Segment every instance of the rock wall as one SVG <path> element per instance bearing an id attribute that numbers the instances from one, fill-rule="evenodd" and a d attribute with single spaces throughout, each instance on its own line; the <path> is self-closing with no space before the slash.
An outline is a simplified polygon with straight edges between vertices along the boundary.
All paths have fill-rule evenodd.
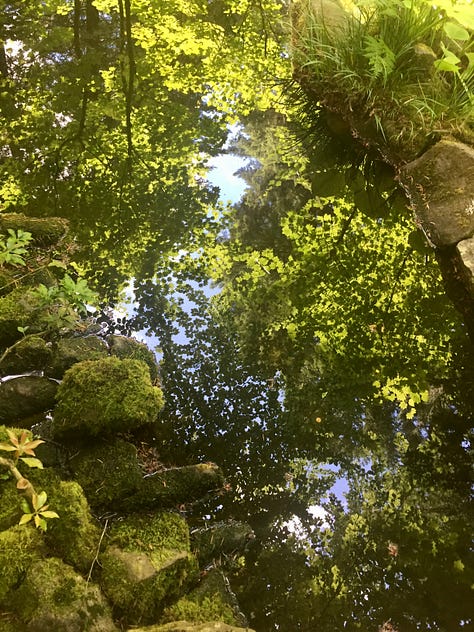
<path id="1" fill-rule="evenodd" d="M 60 630 L 64 632 L 134 630 L 189 632 L 231 632 L 249 628 L 222 572 L 211 573 L 212 557 L 202 555 L 205 539 L 191 540 L 188 526 L 180 510 L 183 505 L 223 489 L 225 476 L 217 465 L 206 463 L 182 467 L 156 467 L 156 461 L 136 449 L 133 432 L 149 428 L 156 432 L 158 414 L 164 403 L 155 357 L 142 343 L 120 336 L 101 337 L 95 329 L 78 317 L 67 332 L 55 327 L 53 318 L 45 329 L 49 313 L 34 292 L 34 282 L 26 290 L 19 280 L 26 272 L 15 266 L 2 266 L 0 278 L 0 333 L 0 424 L 0 475 L 0 522 L 0 632 Z M 37 231 L 40 247 L 58 247 L 67 234 L 64 221 L 53 219 L 29 220 L 28 227 Z M 253 535 L 248 527 L 234 525 L 231 538 L 221 526 L 220 548 L 245 546 Z M 0 232 L 24 227 L 23 216 L 0 216 Z M 40 459 L 45 467 L 29 469 L 21 457 Z M 29 443 L 39 431 L 45 443 Z M 214 543 L 213 555 L 220 555 Z M 49 284 L 58 282 L 52 275 Z"/>

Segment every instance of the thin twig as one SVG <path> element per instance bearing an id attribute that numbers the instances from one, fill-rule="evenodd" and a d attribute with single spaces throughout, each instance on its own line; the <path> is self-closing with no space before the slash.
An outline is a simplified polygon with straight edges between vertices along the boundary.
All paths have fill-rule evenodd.
<path id="1" fill-rule="evenodd" d="M 95 563 L 98 562 L 98 558 L 102 541 L 104 537 L 108 524 L 108 517 L 105 522 L 104 527 L 102 531 L 94 558 L 91 564 L 88 575 L 86 580 L 86 584 L 88 584 L 91 578 L 92 573 Z"/>

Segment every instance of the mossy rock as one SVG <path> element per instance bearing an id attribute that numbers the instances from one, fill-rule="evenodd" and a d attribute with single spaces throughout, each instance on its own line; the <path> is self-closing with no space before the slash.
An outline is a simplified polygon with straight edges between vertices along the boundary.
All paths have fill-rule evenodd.
<path id="1" fill-rule="evenodd" d="M 185 620 L 194 623 L 203 623 L 209 621 L 218 621 L 233 625 L 235 621 L 232 608 L 218 595 L 211 597 L 198 598 L 192 594 L 185 596 L 179 600 L 172 606 L 165 609 L 162 618 L 163 623 L 168 622 Z"/>
<path id="2" fill-rule="evenodd" d="M 178 514 L 164 514 L 149 517 L 133 516 L 115 524 L 111 532 L 110 543 L 106 550 L 100 557 L 101 569 L 101 586 L 114 607 L 115 614 L 128 624 L 152 623 L 156 622 L 167 602 L 178 599 L 197 581 L 198 567 L 195 558 L 189 551 L 189 540 L 185 521 Z"/>
<path id="3" fill-rule="evenodd" d="M 60 519 L 52 519 L 48 521 L 48 528 L 44 537 L 49 550 L 79 571 L 88 573 L 98 549 L 101 531 L 99 523 L 93 518 L 85 495 L 79 484 L 74 481 L 63 481 L 53 468 L 30 470 L 26 475 L 37 491 L 45 491 L 47 495 L 49 508 L 58 513 Z"/>
<path id="4" fill-rule="evenodd" d="M 0 383 L 0 422 L 16 423 L 36 414 L 47 411 L 53 408 L 55 404 L 55 396 L 58 389 L 57 383 L 46 378 L 37 376 L 23 376 Z"/>
<path id="5" fill-rule="evenodd" d="M 59 519 L 50 521 L 46 535 L 46 540 L 51 550 L 78 571 L 89 572 L 98 549 L 101 532 L 98 522 L 92 517 L 87 500 L 80 485 L 74 481 L 61 481 L 48 498 L 51 508 L 58 513 Z"/>
<path id="6" fill-rule="evenodd" d="M 23 513 L 21 506 L 21 501 L 22 499 L 17 489 L 15 480 L 10 476 L 8 479 L 0 481 L 0 531 L 6 530 L 18 524 Z M 1 468 L 0 473 L 2 474 L 6 471 Z"/>
<path id="7" fill-rule="evenodd" d="M 18 327 L 28 327 L 28 333 L 35 333 L 41 331 L 44 326 L 42 318 L 45 314 L 45 310 L 43 307 L 40 299 L 33 290 L 26 290 L 20 286 L 5 296 L 0 297 L 0 348 L 5 348 L 11 345 L 22 337 L 22 333 L 18 332 Z"/>
<path id="8" fill-rule="evenodd" d="M 202 623 L 198 623 L 187 621 L 176 621 L 170 623 L 137 628 L 133 628 L 134 632 L 244 632 L 255 632 L 246 626 L 245 628 L 233 626 L 219 621 L 213 621 Z"/>
<path id="9" fill-rule="evenodd" d="M 33 632 L 49 632 L 54 629 L 62 632 L 111 632 L 117 630 L 112 619 L 109 605 L 97 586 L 87 582 L 69 566 L 57 558 L 42 559 L 30 567 L 20 588 L 10 595 L 11 605 L 17 615 L 24 623 L 24 629 Z"/>
<path id="10" fill-rule="evenodd" d="M 39 218 L 29 217 L 23 214 L 9 213 L 0 213 L 0 233 L 7 234 L 9 229 L 16 230 L 20 229 L 31 233 L 34 245 L 39 246 L 48 246 L 56 244 L 67 234 L 69 226 L 68 222 L 65 218 L 55 217 Z"/>
<path id="11" fill-rule="evenodd" d="M 8 270 L 0 268 L 0 296 L 5 296 L 8 292 L 12 290 L 14 286 L 11 282 L 14 280 L 14 276 L 12 272 Z"/>
<path id="12" fill-rule="evenodd" d="M 140 361 L 109 357 L 98 360 L 79 362 L 66 372 L 57 394 L 58 404 L 54 413 L 53 433 L 56 438 L 72 438 L 79 433 L 91 436 L 112 434 L 131 431 L 145 424 L 152 423 L 156 418 L 164 403 L 163 394 L 160 388 L 152 386 L 147 365 Z"/>
<path id="13" fill-rule="evenodd" d="M 158 367 L 154 353 L 144 344 L 132 338 L 116 335 L 111 335 L 106 338 L 109 345 L 111 354 L 122 359 L 128 358 L 143 361 L 148 365 L 150 372 L 150 376 L 153 383 L 158 379 Z"/>
<path id="14" fill-rule="evenodd" d="M 20 341 L 10 353 L 5 358 L 0 365 L 0 376 L 10 375 L 23 373 L 29 371 L 40 370 L 44 368 L 52 356 L 51 345 L 45 342 L 43 338 L 39 336 L 27 337 Z"/>
<path id="15" fill-rule="evenodd" d="M 206 565 L 219 556 L 225 554 L 229 555 L 238 552 L 243 552 L 250 543 L 255 540 L 255 535 L 250 525 L 247 523 L 235 521 L 217 523 L 206 528 L 196 529 L 192 535 L 192 548 L 200 563 L 201 567 Z"/>
<path id="16" fill-rule="evenodd" d="M 50 361 L 45 369 L 45 374 L 54 378 L 61 379 L 66 371 L 76 363 L 88 360 L 95 360 L 108 356 L 108 348 L 105 342 L 97 336 L 88 336 L 86 337 L 64 338 L 59 340 L 52 350 Z"/>
<path id="17" fill-rule="evenodd" d="M 0 567 L 2 570 L 0 573 L 0 605 L 10 604 L 9 591 L 18 585 L 21 581 L 25 573 L 31 565 L 41 559 L 45 553 L 46 549 L 42 533 L 31 525 L 22 526 L 16 525 L 0 533 Z"/>
<path id="18" fill-rule="evenodd" d="M 217 465 L 210 463 L 206 463 L 169 469 L 157 472 L 144 478 L 136 494 L 127 503 L 129 510 L 137 511 L 145 509 L 152 509 L 158 507 L 171 507 L 199 499 L 211 492 L 220 489 L 224 484 L 224 476 L 222 471 Z"/>
<path id="19" fill-rule="evenodd" d="M 71 459 L 70 464 L 75 478 L 83 489 L 89 502 L 92 507 L 116 509 L 120 501 L 124 501 L 138 491 L 143 479 L 142 472 L 139 466 L 136 449 L 132 444 L 120 439 L 108 442 L 102 442 L 92 447 L 82 449 Z"/>
<path id="20" fill-rule="evenodd" d="M 197 623 L 202 623 L 212 621 L 219 621 L 232 625 L 247 625 L 246 619 L 240 610 L 237 600 L 231 589 L 227 579 L 220 569 L 212 568 L 201 580 L 200 584 L 190 593 L 186 595 L 174 604 L 166 608 L 161 619 L 163 623 L 182 620 Z"/>
<path id="21" fill-rule="evenodd" d="M 131 515 L 124 519 L 116 522 L 112 525 L 108 535 L 108 543 L 116 545 L 125 550 L 133 551 L 142 549 L 150 550 L 163 548 L 190 552 L 190 545 L 189 528 L 185 519 L 175 512 L 161 512 L 153 515 Z"/>

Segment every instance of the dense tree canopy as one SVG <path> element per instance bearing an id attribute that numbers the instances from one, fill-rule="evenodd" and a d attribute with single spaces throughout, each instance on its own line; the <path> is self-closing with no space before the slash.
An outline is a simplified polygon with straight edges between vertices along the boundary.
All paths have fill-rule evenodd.
<path id="1" fill-rule="evenodd" d="M 367 630 L 458 630 L 472 624 L 471 601 L 472 572 L 470 488 L 474 369 L 466 325 L 448 300 L 434 253 L 418 229 L 386 155 L 374 139 L 379 112 L 368 98 L 359 113 L 368 118 L 369 137 L 360 139 L 324 100 L 313 102 L 306 82 L 291 80 L 290 48 L 299 38 L 290 30 L 288 5 L 276 0 L 53 0 L 3 1 L 0 37 L 0 106 L 3 118 L 0 163 L 0 211 L 18 211 L 33 215 L 62 215 L 71 221 L 80 247 L 78 267 L 111 303 L 119 299 L 120 288 L 133 285 L 134 316 L 126 325 L 129 331 L 147 330 L 158 339 L 166 406 L 156 424 L 155 436 L 137 436 L 137 441 L 153 443 L 164 463 L 183 464 L 215 460 L 228 477 L 228 492 L 186 509 L 193 525 L 209 519 L 248 520 L 258 537 L 244 556 L 221 559 L 252 625 L 257 631 Z M 462 134 L 472 126 L 472 80 L 472 4 L 439 2 L 437 13 L 425 0 L 352 3 L 365 15 L 382 7 L 383 21 L 401 23 L 399 35 L 413 38 L 410 28 L 422 18 L 426 28 L 421 42 L 437 57 L 436 76 L 446 98 L 455 89 L 462 100 Z M 347 80 L 379 97 L 391 89 L 382 123 L 398 121 L 394 98 L 398 81 L 414 82 L 405 49 L 398 66 L 391 41 L 363 32 L 359 59 L 364 72 Z M 225 207 L 205 177 L 208 157 L 225 151 L 249 158 L 240 175 L 248 187 L 237 204 Z M 226 146 L 229 124 L 239 122 L 239 131 Z M 341 477 L 349 488 L 345 498 L 333 485 Z M 449 46 L 434 45 L 448 35 Z"/>

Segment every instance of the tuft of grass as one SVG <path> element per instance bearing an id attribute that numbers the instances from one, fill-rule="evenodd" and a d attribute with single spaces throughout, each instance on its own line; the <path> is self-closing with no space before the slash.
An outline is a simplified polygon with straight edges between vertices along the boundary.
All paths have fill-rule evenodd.
<path id="1" fill-rule="evenodd" d="M 315 127 L 321 117 L 321 108 L 346 116 L 351 126 L 368 142 L 390 146 L 397 159 L 410 159 L 422 149 L 428 136 L 435 134 L 454 133 L 471 139 L 474 132 L 474 47 L 472 34 L 445 12 L 435 8 L 425 0 L 362 0 L 353 5 L 353 12 L 344 14 L 342 8 L 330 14 L 324 14 L 324 7 L 336 5 L 312 0 L 304 0 L 298 4 L 298 14 L 293 16 L 292 53 L 296 78 L 305 96 L 298 95 L 301 110 L 308 106 L 310 101 L 317 101 L 319 110 L 308 108 L 315 116 Z"/>

